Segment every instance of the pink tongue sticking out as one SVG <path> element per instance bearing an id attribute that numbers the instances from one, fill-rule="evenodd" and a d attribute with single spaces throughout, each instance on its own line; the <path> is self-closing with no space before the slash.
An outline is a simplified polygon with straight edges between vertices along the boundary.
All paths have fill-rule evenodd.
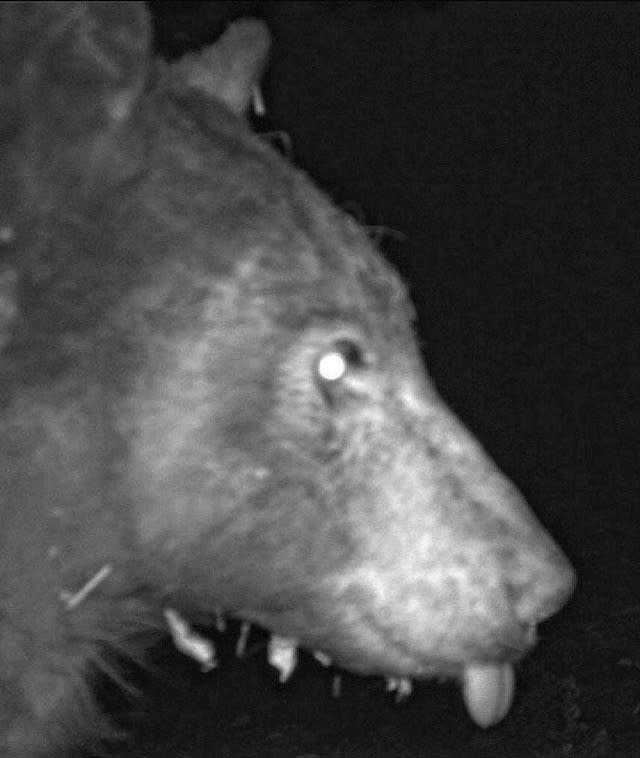
<path id="1" fill-rule="evenodd" d="M 495 725 L 505 717 L 512 703 L 515 691 L 515 675 L 513 667 L 509 664 L 472 664 L 465 667 L 463 678 L 463 696 L 469 715 L 478 726 L 485 728 Z"/>

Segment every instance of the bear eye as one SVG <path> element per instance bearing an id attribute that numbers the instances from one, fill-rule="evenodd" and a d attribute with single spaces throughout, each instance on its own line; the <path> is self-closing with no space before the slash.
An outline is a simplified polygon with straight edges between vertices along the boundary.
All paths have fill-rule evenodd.
<path id="1" fill-rule="evenodd" d="M 335 382 L 343 378 L 350 369 L 363 367 L 364 360 L 361 348 L 353 340 L 343 339 L 335 342 L 331 349 L 323 353 L 318 362 L 317 366 L 317 370 L 319 378 L 327 382 Z"/>

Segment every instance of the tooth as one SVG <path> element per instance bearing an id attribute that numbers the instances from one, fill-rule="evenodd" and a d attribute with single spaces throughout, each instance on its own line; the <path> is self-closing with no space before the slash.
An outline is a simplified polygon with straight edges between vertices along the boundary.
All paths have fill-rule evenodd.
<path id="1" fill-rule="evenodd" d="M 313 651 L 312 655 L 313 655 L 314 659 L 318 661 L 323 667 L 327 667 L 331 666 L 331 659 L 328 655 L 321 651 Z"/>
<path id="2" fill-rule="evenodd" d="M 246 647 L 251 627 L 250 622 L 242 622 L 240 628 L 240 632 L 236 644 L 235 649 L 235 653 L 237 658 L 242 658 L 246 650 Z"/>
<path id="3" fill-rule="evenodd" d="M 290 639 L 272 635 L 268 644 L 267 654 L 268 662 L 279 671 L 279 679 L 280 683 L 286 682 L 294 670 L 297 664 L 297 650 L 295 641 Z"/>
<path id="4" fill-rule="evenodd" d="M 175 610 L 167 607 L 163 610 L 175 647 L 181 652 L 201 664 L 202 671 L 206 672 L 216 668 L 217 664 L 215 646 L 212 642 L 192 629 L 189 623 Z"/>
<path id="5" fill-rule="evenodd" d="M 261 89 L 258 85 L 254 85 L 252 92 L 252 106 L 253 112 L 256 116 L 261 117 L 266 116 L 266 108 L 264 100 Z"/>
<path id="6" fill-rule="evenodd" d="M 399 702 L 408 697 L 412 691 L 412 681 L 407 677 L 388 677 L 386 680 L 386 692 L 396 692 L 396 702 Z"/>
<path id="7" fill-rule="evenodd" d="M 469 715 L 478 726 L 485 728 L 495 725 L 505 717 L 512 703 L 515 692 L 515 675 L 513 667 L 509 664 L 472 664 L 465 667 L 463 678 L 463 696 Z"/>
<path id="8" fill-rule="evenodd" d="M 332 679 L 332 697 L 337 698 L 341 696 L 342 688 L 342 676 L 339 674 L 335 674 Z"/>

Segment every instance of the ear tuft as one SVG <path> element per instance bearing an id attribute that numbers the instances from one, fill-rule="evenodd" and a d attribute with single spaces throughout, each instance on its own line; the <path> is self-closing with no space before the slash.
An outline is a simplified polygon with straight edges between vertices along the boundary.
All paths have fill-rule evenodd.
<path id="1" fill-rule="evenodd" d="M 200 53 L 188 54 L 170 66 L 169 83 L 172 89 L 180 90 L 186 88 L 198 90 L 208 98 L 215 98 L 223 102 L 231 111 L 240 116 L 245 114 L 255 94 L 267 63 L 271 40 L 268 29 L 263 22 L 253 19 L 242 19 L 231 24 L 217 42 Z"/>

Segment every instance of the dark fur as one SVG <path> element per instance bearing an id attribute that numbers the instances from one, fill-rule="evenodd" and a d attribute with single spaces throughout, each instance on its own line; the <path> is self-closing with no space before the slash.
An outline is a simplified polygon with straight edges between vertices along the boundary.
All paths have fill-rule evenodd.
<path id="1" fill-rule="evenodd" d="M 110 661 L 122 655 L 142 658 L 145 645 L 164 631 L 163 606 L 175 607 L 192 620 L 211 618 L 218 608 L 325 651 L 348 668 L 392 676 L 458 674 L 466 663 L 478 660 L 517 660 L 534 641 L 534 624 L 561 606 L 572 587 L 572 570 L 517 494 L 438 397 L 420 366 L 405 289 L 362 230 L 248 128 L 242 114 L 266 57 L 266 31 L 258 24 L 235 27 L 217 46 L 172 68 L 149 64 L 148 20 L 136 3 L 7 3 L 2 9 L 2 194 L 0 296 L 2 439 L 0 450 L 0 747 L 27 756 L 101 734 L 91 694 L 92 671 L 119 678 Z M 317 357 L 347 342 L 349 362 L 344 378 L 329 383 L 317 374 Z M 85 595 L 77 594 L 95 575 L 103 579 Z"/>

